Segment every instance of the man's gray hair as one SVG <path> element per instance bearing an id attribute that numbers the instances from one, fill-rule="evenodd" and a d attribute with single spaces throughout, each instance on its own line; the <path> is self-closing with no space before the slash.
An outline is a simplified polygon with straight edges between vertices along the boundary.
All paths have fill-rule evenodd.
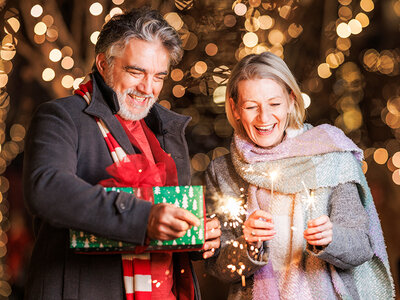
<path id="1" fill-rule="evenodd" d="M 96 56 L 101 53 L 105 54 L 107 62 L 111 64 L 114 57 L 119 55 L 124 49 L 127 43 L 133 38 L 150 42 L 156 41 L 160 41 L 167 50 L 170 56 L 170 62 L 173 66 L 181 60 L 183 53 L 181 40 L 178 34 L 173 27 L 168 24 L 166 20 L 162 17 L 158 11 L 147 8 L 141 8 L 130 11 L 124 14 L 116 15 L 107 22 L 103 27 L 99 35 L 95 48 L 95 52 Z M 95 65 L 92 67 L 95 69 Z"/>

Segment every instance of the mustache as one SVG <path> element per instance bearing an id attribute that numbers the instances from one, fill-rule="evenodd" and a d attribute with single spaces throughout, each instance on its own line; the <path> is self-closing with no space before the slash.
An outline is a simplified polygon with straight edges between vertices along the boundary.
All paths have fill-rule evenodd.
<path id="1" fill-rule="evenodd" d="M 132 95 L 139 96 L 137 97 L 149 98 L 153 99 L 154 98 L 154 94 L 153 93 L 149 94 L 144 94 L 135 90 L 130 88 L 130 89 L 125 90 L 122 95 L 123 96 L 125 96 L 129 94 Z"/>

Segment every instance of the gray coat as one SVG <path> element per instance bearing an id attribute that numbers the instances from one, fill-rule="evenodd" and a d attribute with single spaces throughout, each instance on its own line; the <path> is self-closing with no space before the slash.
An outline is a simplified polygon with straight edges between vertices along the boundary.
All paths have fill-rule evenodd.
<path id="1" fill-rule="evenodd" d="M 48 102 L 41 105 L 34 116 L 27 136 L 24 163 L 24 195 L 27 206 L 34 217 L 34 229 L 36 240 L 31 260 L 26 288 L 26 299 L 124 299 L 121 255 L 97 255 L 75 254 L 69 247 L 69 228 L 86 231 L 109 238 L 144 245 L 147 223 L 151 204 L 126 193 L 107 192 L 97 183 L 101 180 L 110 177 L 105 169 L 114 162 L 94 118 L 95 115 L 104 121 L 112 134 L 128 155 L 139 152 L 132 145 L 119 122 L 114 115 L 119 109 L 116 95 L 104 82 L 99 74 L 93 76 L 93 94 L 89 107 L 82 97 L 76 95 Z M 184 132 L 190 118 L 171 112 L 156 103 L 145 120 L 150 129 L 154 132 L 162 148 L 173 157 L 177 167 L 179 184 L 186 185 L 190 182 L 189 154 Z M 195 282 L 195 294 L 200 295 Z M 179 270 L 179 265 L 173 268 Z"/>
<path id="2" fill-rule="evenodd" d="M 330 198 L 330 210 L 329 217 L 334 225 L 333 232 L 333 241 L 326 247 L 317 250 L 309 247 L 310 253 L 334 266 L 337 270 L 353 299 L 359 299 L 357 289 L 351 271 L 352 267 L 359 265 L 372 258 L 373 253 L 368 234 L 368 218 L 359 198 L 356 185 L 352 183 L 347 183 L 340 185 L 333 189 Z M 221 247 L 218 257 L 214 257 L 207 260 L 207 272 L 224 281 L 231 283 L 228 300 L 243 300 L 252 299 L 253 274 L 268 263 L 268 249 L 261 249 L 264 254 L 257 259 L 250 255 L 246 248 L 235 247 L 232 243 L 227 244 L 226 241 L 236 240 L 241 244 L 245 244 L 241 227 L 234 228 L 222 226 Z M 212 161 L 206 173 L 207 192 L 206 196 L 207 210 L 209 214 L 216 210 L 216 202 L 212 195 L 227 195 L 238 198 L 248 190 L 248 184 L 235 171 L 230 154 L 227 154 Z M 246 286 L 242 287 L 241 276 L 236 272 L 232 272 L 226 267 L 230 264 L 242 262 L 246 267 L 242 274 L 246 277 Z M 347 213 L 351 210 L 352 214 Z"/>

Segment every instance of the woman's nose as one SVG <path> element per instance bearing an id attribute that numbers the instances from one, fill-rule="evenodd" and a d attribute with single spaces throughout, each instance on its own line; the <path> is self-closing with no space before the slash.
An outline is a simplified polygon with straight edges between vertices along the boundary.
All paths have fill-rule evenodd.
<path id="1" fill-rule="evenodd" d="M 259 120 L 263 123 L 267 123 L 270 119 L 271 116 L 271 112 L 268 108 L 262 107 L 259 109 L 259 113 L 258 116 Z"/>

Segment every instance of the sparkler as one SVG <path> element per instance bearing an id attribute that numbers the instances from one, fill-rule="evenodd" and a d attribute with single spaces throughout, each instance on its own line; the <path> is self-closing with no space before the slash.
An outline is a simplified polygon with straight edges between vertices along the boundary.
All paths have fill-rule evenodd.
<path id="1" fill-rule="evenodd" d="M 217 201 L 219 202 L 219 205 L 217 205 L 218 209 L 217 213 L 222 214 L 224 214 L 229 221 L 225 221 L 224 224 L 225 228 L 229 223 L 229 226 L 235 228 L 241 223 L 243 223 L 243 219 L 242 216 L 246 215 L 247 211 L 246 213 L 245 205 L 243 205 L 243 199 L 233 198 L 235 197 L 229 196 L 219 196 Z"/>
<path id="2" fill-rule="evenodd" d="M 310 193 L 305 184 L 303 180 L 302 183 L 307 196 L 307 208 L 309 211 L 310 218 L 313 218 L 311 217 L 312 215 L 314 209 L 315 211 L 315 200 L 314 193 L 312 190 L 311 193 Z"/>
<path id="3" fill-rule="evenodd" d="M 268 204 L 268 212 L 271 213 L 272 207 L 272 203 L 274 200 L 274 182 L 277 176 L 278 176 L 278 172 L 276 171 L 272 171 L 269 175 L 271 182 L 271 198 Z"/>

